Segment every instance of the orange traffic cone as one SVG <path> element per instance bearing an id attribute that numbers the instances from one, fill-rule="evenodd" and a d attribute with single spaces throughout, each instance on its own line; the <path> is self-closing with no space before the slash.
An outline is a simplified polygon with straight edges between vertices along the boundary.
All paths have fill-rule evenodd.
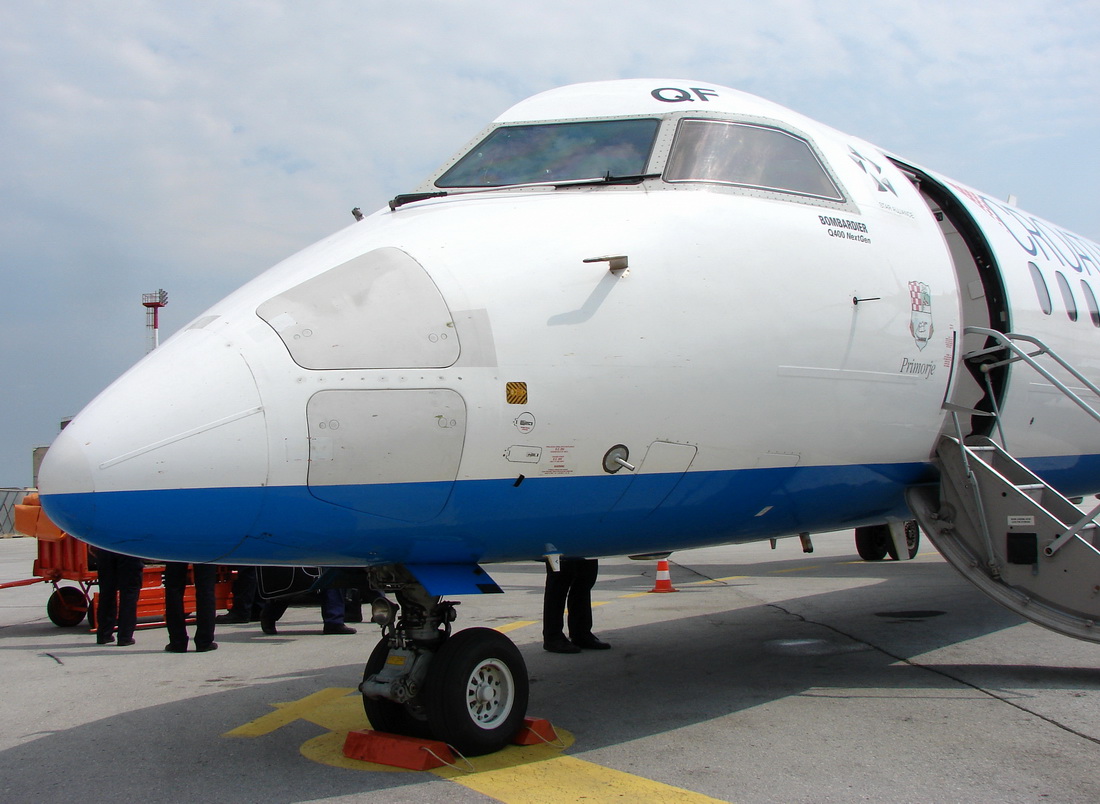
<path id="1" fill-rule="evenodd" d="M 655 587 L 649 591 L 652 593 L 675 592 L 679 591 L 672 586 L 669 568 L 669 563 L 667 559 L 662 559 L 658 561 Z"/>

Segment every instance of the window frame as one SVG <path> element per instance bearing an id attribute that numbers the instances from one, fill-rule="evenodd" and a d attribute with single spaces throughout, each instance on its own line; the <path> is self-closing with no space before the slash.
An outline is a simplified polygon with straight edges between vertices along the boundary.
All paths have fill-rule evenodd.
<path id="1" fill-rule="evenodd" d="M 822 156 L 808 137 L 793 132 L 785 127 L 754 121 L 686 115 L 677 120 L 671 144 L 662 164 L 662 179 L 669 184 L 702 183 L 741 188 L 760 192 L 773 193 L 839 204 L 845 203 L 848 199 L 841 185 L 828 167 L 828 163 Z M 668 170 L 678 141 L 686 126 L 695 123 L 718 124 L 772 132 L 788 138 L 804 146 L 820 173 L 833 188 L 835 195 L 825 195 L 773 185 L 708 178 L 687 177 L 674 179 L 668 178 Z"/>
<path id="2" fill-rule="evenodd" d="M 497 189 L 582 181 L 601 178 L 600 176 L 590 175 L 526 180 L 515 182 L 503 182 L 499 184 L 441 184 L 444 178 L 454 171 L 478 150 L 500 136 L 507 130 L 610 124 L 619 124 L 645 120 L 654 124 L 648 148 L 636 173 L 641 174 L 647 173 L 653 160 L 664 121 L 660 115 L 639 115 L 639 116 L 568 120 L 535 121 L 500 124 L 491 128 L 436 175 L 431 182 L 435 189 L 460 191 Z M 625 175 L 636 175 L 632 171 Z"/>
<path id="3" fill-rule="evenodd" d="M 1080 281 L 1087 308 L 1088 308 L 1090 319 L 1094 327 L 1100 328 L 1100 307 L 1094 292 L 1090 285 L 1083 278 Z"/>
<path id="4" fill-rule="evenodd" d="M 1056 270 L 1055 274 L 1056 280 L 1068 317 L 1071 322 L 1076 322 L 1079 318 L 1079 309 L 1071 287 L 1068 280 L 1062 272 Z"/>
<path id="5" fill-rule="evenodd" d="M 643 188 L 647 191 L 686 192 L 708 191 L 757 199 L 764 199 L 857 214 L 862 211 L 815 139 L 786 121 L 769 117 L 723 111 L 695 110 L 601 116 L 546 119 L 524 119 L 495 121 L 482 129 L 446 161 L 440 165 L 415 189 L 415 193 L 443 194 L 456 198 L 471 193 L 542 193 L 549 188 L 566 189 L 568 182 L 556 187 L 554 182 L 443 190 L 434 183 L 497 129 L 511 126 L 582 122 L 610 121 L 657 118 L 661 121 L 646 170 L 648 174 L 660 174 L 663 178 L 644 182 L 640 185 L 606 185 L 604 191 L 629 192 Z M 711 120 L 772 128 L 805 142 L 841 197 L 837 199 L 754 188 L 749 186 L 695 181 L 666 182 L 663 177 L 675 135 L 682 119 Z"/>
<path id="6" fill-rule="evenodd" d="M 1049 287 L 1041 271 L 1035 262 L 1029 260 L 1028 265 L 1040 310 L 1046 316 L 1052 315 L 1053 309 L 1053 302 Z"/>

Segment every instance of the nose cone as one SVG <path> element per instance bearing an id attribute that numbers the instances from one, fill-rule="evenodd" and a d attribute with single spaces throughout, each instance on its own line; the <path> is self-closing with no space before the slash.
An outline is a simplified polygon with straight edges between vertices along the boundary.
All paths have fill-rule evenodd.
<path id="1" fill-rule="evenodd" d="M 54 523 L 67 532 L 78 536 L 83 533 L 91 517 L 91 511 L 84 510 L 91 502 L 91 493 L 94 489 L 92 471 L 86 454 L 74 437 L 75 433 L 66 429 L 61 432 L 49 449 L 39 470 L 38 483 L 44 509 Z M 59 505 L 60 495 L 66 495 L 70 505 Z"/>
<path id="2" fill-rule="evenodd" d="M 210 561 L 228 552 L 255 520 L 268 473 L 266 420 L 256 383 L 241 351 L 223 338 L 198 331 L 182 333 L 131 369 L 83 410 L 59 436 L 45 457 L 38 477 L 43 509 L 62 529 L 94 545 L 148 558 L 195 561 Z"/>

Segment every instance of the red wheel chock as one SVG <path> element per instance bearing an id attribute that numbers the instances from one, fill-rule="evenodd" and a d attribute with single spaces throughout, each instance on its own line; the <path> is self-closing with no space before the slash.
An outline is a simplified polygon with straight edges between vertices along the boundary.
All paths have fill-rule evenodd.
<path id="1" fill-rule="evenodd" d="M 541 718 L 526 717 L 523 726 L 513 740 L 513 744 L 524 746 L 542 744 L 553 744 L 559 741 L 558 735 L 549 721 Z"/>
<path id="2" fill-rule="evenodd" d="M 348 758 L 414 770 L 429 770 L 453 763 L 457 760 L 450 748 L 442 741 L 426 740 L 370 730 L 349 731 L 344 746 L 344 755 Z"/>
<path id="3" fill-rule="evenodd" d="M 348 732 L 344 745 L 343 753 L 348 758 L 412 770 L 429 770 L 447 765 L 454 765 L 457 760 L 453 751 L 448 745 L 440 741 L 421 739 L 371 730 L 358 730 Z M 560 739 L 550 722 L 545 719 L 526 717 L 523 726 L 513 740 L 514 744 L 524 746 L 540 744 L 554 744 Z"/>

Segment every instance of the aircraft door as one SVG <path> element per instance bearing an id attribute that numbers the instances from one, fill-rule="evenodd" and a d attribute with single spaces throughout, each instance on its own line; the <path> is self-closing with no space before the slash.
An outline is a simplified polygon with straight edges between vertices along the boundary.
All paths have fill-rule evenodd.
<path id="1" fill-rule="evenodd" d="M 374 515 L 412 522 L 427 522 L 442 511 L 448 500 L 458 473 L 464 443 L 466 411 L 462 397 L 451 389 L 405 389 L 397 390 L 328 390 L 315 393 L 308 403 L 309 457 L 308 484 L 311 494 L 321 500 Z"/>
<path id="2" fill-rule="evenodd" d="M 1007 332 L 1010 328 L 1006 294 L 991 247 L 976 221 L 948 188 L 921 171 L 896 162 L 896 164 L 911 179 L 935 217 L 950 253 L 958 281 L 961 321 L 960 333 L 956 333 L 952 380 L 947 401 L 959 406 L 988 413 L 999 409 L 1007 386 L 1007 366 L 989 372 L 982 372 L 979 365 L 962 361 L 962 356 L 990 345 L 984 335 L 964 335 L 966 327 L 978 327 Z M 970 432 L 963 434 L 990 435 L 995 424 L 991 415 L 975 415 L 970 418 Z M 949 416 L 945 422 L 945 431 L 951 425 Z"/>
<path id="3" fill-rule="evenodd" d="M 642 517 L 657 509 L 670 494 L 689 468 L 697 452 L 697 448 L 691 445 L 665 441 L 655 441 L 650 444 L 640 465 L 636 468 L 630 483 L 627 488 L 611 510 L 619 521 L 623 515 Z"/>

